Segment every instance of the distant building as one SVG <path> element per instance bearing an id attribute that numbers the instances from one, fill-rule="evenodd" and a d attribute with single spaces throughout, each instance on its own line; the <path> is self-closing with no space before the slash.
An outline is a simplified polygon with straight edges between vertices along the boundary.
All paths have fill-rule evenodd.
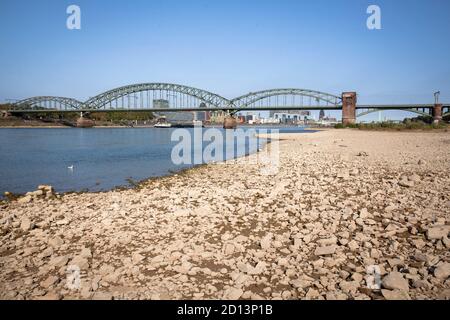
<path id="1" fill-rule="evenodd" d="M 325 112 L 322 108 L 322 110 L 320 110 L 319 116 L 319 120 L 321 120 L 325 118 Z"/>
<path id="2" fill-rule="evenodd" d="M 273 118 L 275 114 L 280 114 L 293 115 L 302 116 L 306 116 L 310 117 L 311 116 L 311 112 L 306 110 L 287 110 L 289 111 L 283 110 L 271 110 L 270 113 L 270 117 Z"/>
<path id="3" fill-rule="evenodd" d="M 331 126 L 335 125 L 339 123 L 336 118 L 332 117 L 328 117 L 326 116 L 319 120 L 318 124 L 320 125 L 327 126 Z"/>
<path id="4" fill-rule="evenodd" d="M 194 120 L 194 116 L 192 113 L 186 112 L 159 112 L 155 115 L 159 116 L 164 117 L 166 118 L 168 122 L 190 122 Z M 157 99 L 153 100 L 153 108 L 158 109 L 168 109 L 170 108 L 169 101 L 164 99 Z"/>
<path id="5" fill-rule="evenodd" d="M 213 124 L 223 124 L 224 121 L 226 116 L 227 116 L 227 113 L 223 111 L 211 111 L 210 114 L 210 122 Z"/>
<path id="6" fill-rule="evenodd" d="M 269 121 L 272 122 L 284 124 L 298 124 L 308 120 L 312 117 L 310 111 L 300 110 L 293 110 L 291 111 L 271 111 Z"/>
<path id="7" fill-rule="evenodd" d="M 208 121 L 209 119 L 209 112 L 201 111 L 197 111 L 199 112 L 195 112 L 195 119 L 201 121 Z M 203 102 L 201 102 L 199 106 L 199 108 L 207 108 L 207 105 Z"/>
<path id="8" fill-rule="evenodd" d="M 162 109 L 167 108 L 168 110 L 169 106 L 169 101 L 164 99 L 155 99 L 157 100 L 153 100 L 153 108 Z"/>

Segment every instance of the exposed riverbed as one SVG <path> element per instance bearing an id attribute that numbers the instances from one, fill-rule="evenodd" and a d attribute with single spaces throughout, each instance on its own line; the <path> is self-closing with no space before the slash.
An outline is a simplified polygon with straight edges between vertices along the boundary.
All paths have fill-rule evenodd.
<path id="1" fill-rule="evenodd" d="M 450 240 L 450 134 L 446 132 L 370 132 L 355 130 L 332 130 L 309 134 L 282 134 L 279 170 L 271 175 L 264 174 L 261 163 L 249 165 L 246 160 L 264 155 L 265 151 L 225 164 L 210 164 L 175 175 L 145 182 L 137 189 L 108 191 L 100 193 L 67 194 L 57 198 L 29 197 L 1 205 L 0 298 L 9 299 L 333 299 L 450 299 Z M 78 269 L 81 275 L 78 286 L 72 275 Z"/>

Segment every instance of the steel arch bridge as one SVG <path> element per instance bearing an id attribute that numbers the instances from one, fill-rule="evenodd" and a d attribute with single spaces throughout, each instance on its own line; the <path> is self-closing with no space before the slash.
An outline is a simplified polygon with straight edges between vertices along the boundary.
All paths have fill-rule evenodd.
<path id="1" fill-rule="evenodd" d="M 82 113 L 126 111 L 132 112 L 137 111 L 167 112 L 220 111 L 227 112 L 232 115 L 240 111 L 289 110 L 340 110 L 344 111 L 344 102 L 341 97 L 320 91 L 292 88 L 272 89 L 252 92 L 230 100 L 219 95 L 205 90 L 177 84 L 163 83 L 143 83 L 124 86 L 104 92 L 83 102 L 68 97 L 46 96 L 31 97 L 14 103 L 8 112 L 15 113 L 37 113 L 44 112 L 53 113 L 78 111 Z M 435 105 L 431 104 L 374 105 L 357 105 L 355 100 L 352 113 L 354 118 L 359 117 L 382 110 L 398 110 L 411 112 L 428 117 L 433 117 Z M 450 104 L 442 104 L 442 117 L 450 117 Z"/>
<path id="2" fill-rule="evenodd" d="M 306 89 L 287 88 L 283 89 L 272 89 L 254 92 L 232 99 L 230 103 L 240 111 L 247 109 L 257 108 L 270 109 L 270 108 L 283 110 L 283 108 L 289 109 L 292 108 L 318 108 L 322 107 L 327 108 L 338 108 L 341 103 L 341 97 L 332 94 Z"/>
<path id="3" fill-rule="evenodd" d="M 229 106 L 230 101 L 222 96 L 204 90 L 177 84 L 159 83 L 144 83 L 125 86 L 110 90 L 91 98 L 83 103 L 83 109 L 90 109 L 94 110 L 107 109 L 169 109 L 167 108 L 182 109 L 197 108 L 201 106 L 206 107 L 212 107 L 218 109 Z"/>
<path id="4" fill-rule="evenodd" d="M 81 107 L 83 103 L 75 99 L 66 97 L 48 96 L 37 96 L 18 101 L 14 104 L 17 109 L 46 110 L 64 110 L 66 111 L 73 110 L 75 111 Z"/>
<path id="5" fill-rule="evenodd" d="M 433 117 L 433 116 L 430 109 L 426 110 L 425 108 L 400 108 L 400 107 L 396 109 L 387 109 L 390 110 L 395 110 L 409 112 L 417 114 L 426 117 Z M 365 116 L 372 113 L 378 112 L 384 110 L 381 108 L 370 108 L 364 109 L 364 107 L 359 107 L 357 108 L 361 111 L 355 115 L 357 118 Z"/>
<path id="6" fill-rule="evenodd" d="M 444 107 L 443 110 L 443 117 L 450 117 L 450 107 L 448 106 L 446 107 Z"/>

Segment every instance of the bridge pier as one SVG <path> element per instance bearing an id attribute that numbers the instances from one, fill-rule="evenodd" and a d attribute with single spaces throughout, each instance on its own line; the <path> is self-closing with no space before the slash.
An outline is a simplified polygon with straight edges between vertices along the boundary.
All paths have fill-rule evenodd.
<path id="1" fill-rule="evenodd" d="M 11 113 L 6 110 L 2 110 L 1 113 L 1 118 L 7 118 L 11 116 Z"/>
<path id="2" fill-rule="evenodd" d="M 84 115 L 82 111 L 80 114 L 80 118 L 78 118 L 76 123 L 76 127 L 81 128 L 89 128 L 93 127 L 95 123 L 94 122 L 93 120 L 84 117 Z"/>
<path id="3" fill-rule="evenodd" d="M 435 104 L 432 110 L 433 122 L 433 123 L 437 124 L 441 122 L 442 120 L 442 111 L 443 105 L 441 104 Z"/>
<path id="4" fill-rule="evenodd" d="M 342 122 L 344 125 L 355 124 L 356 122 L 356 110 L 357 96 L 356 92 L 345 92 L 343 93 L 342 94 Z"/>
<path id="5" fill-rule="evenodd" d="M 230 114 L 224 118 L 224 122 L 223 127 L 225 129 L 236 129 L 237 125 L 237 121 L 235 117 L 234 117 Z"/>

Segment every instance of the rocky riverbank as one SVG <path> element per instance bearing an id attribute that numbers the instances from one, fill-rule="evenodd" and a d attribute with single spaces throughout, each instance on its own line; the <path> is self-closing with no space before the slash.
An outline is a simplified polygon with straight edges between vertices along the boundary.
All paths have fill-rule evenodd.
<path id="1" fill-rule="evenodd" d="M 243 158 L 229 164 L 206 165 L 177 175 L 149 181 L 134 189 L 91 194 L 70 194 L 55 196 L 52 190 L 44 186 L 36 194 L 0 205 L 1 248 L 0 253 L 0 298 L 7 299 L 317 299 L 450 299 L 450 134 L 446 132 L 372 132 L 345 130 L 332 130 L 306 134 L 282 135 L 279 172 L 274 175 L 262 174 L 262 164 L 250 165 Z"/>

